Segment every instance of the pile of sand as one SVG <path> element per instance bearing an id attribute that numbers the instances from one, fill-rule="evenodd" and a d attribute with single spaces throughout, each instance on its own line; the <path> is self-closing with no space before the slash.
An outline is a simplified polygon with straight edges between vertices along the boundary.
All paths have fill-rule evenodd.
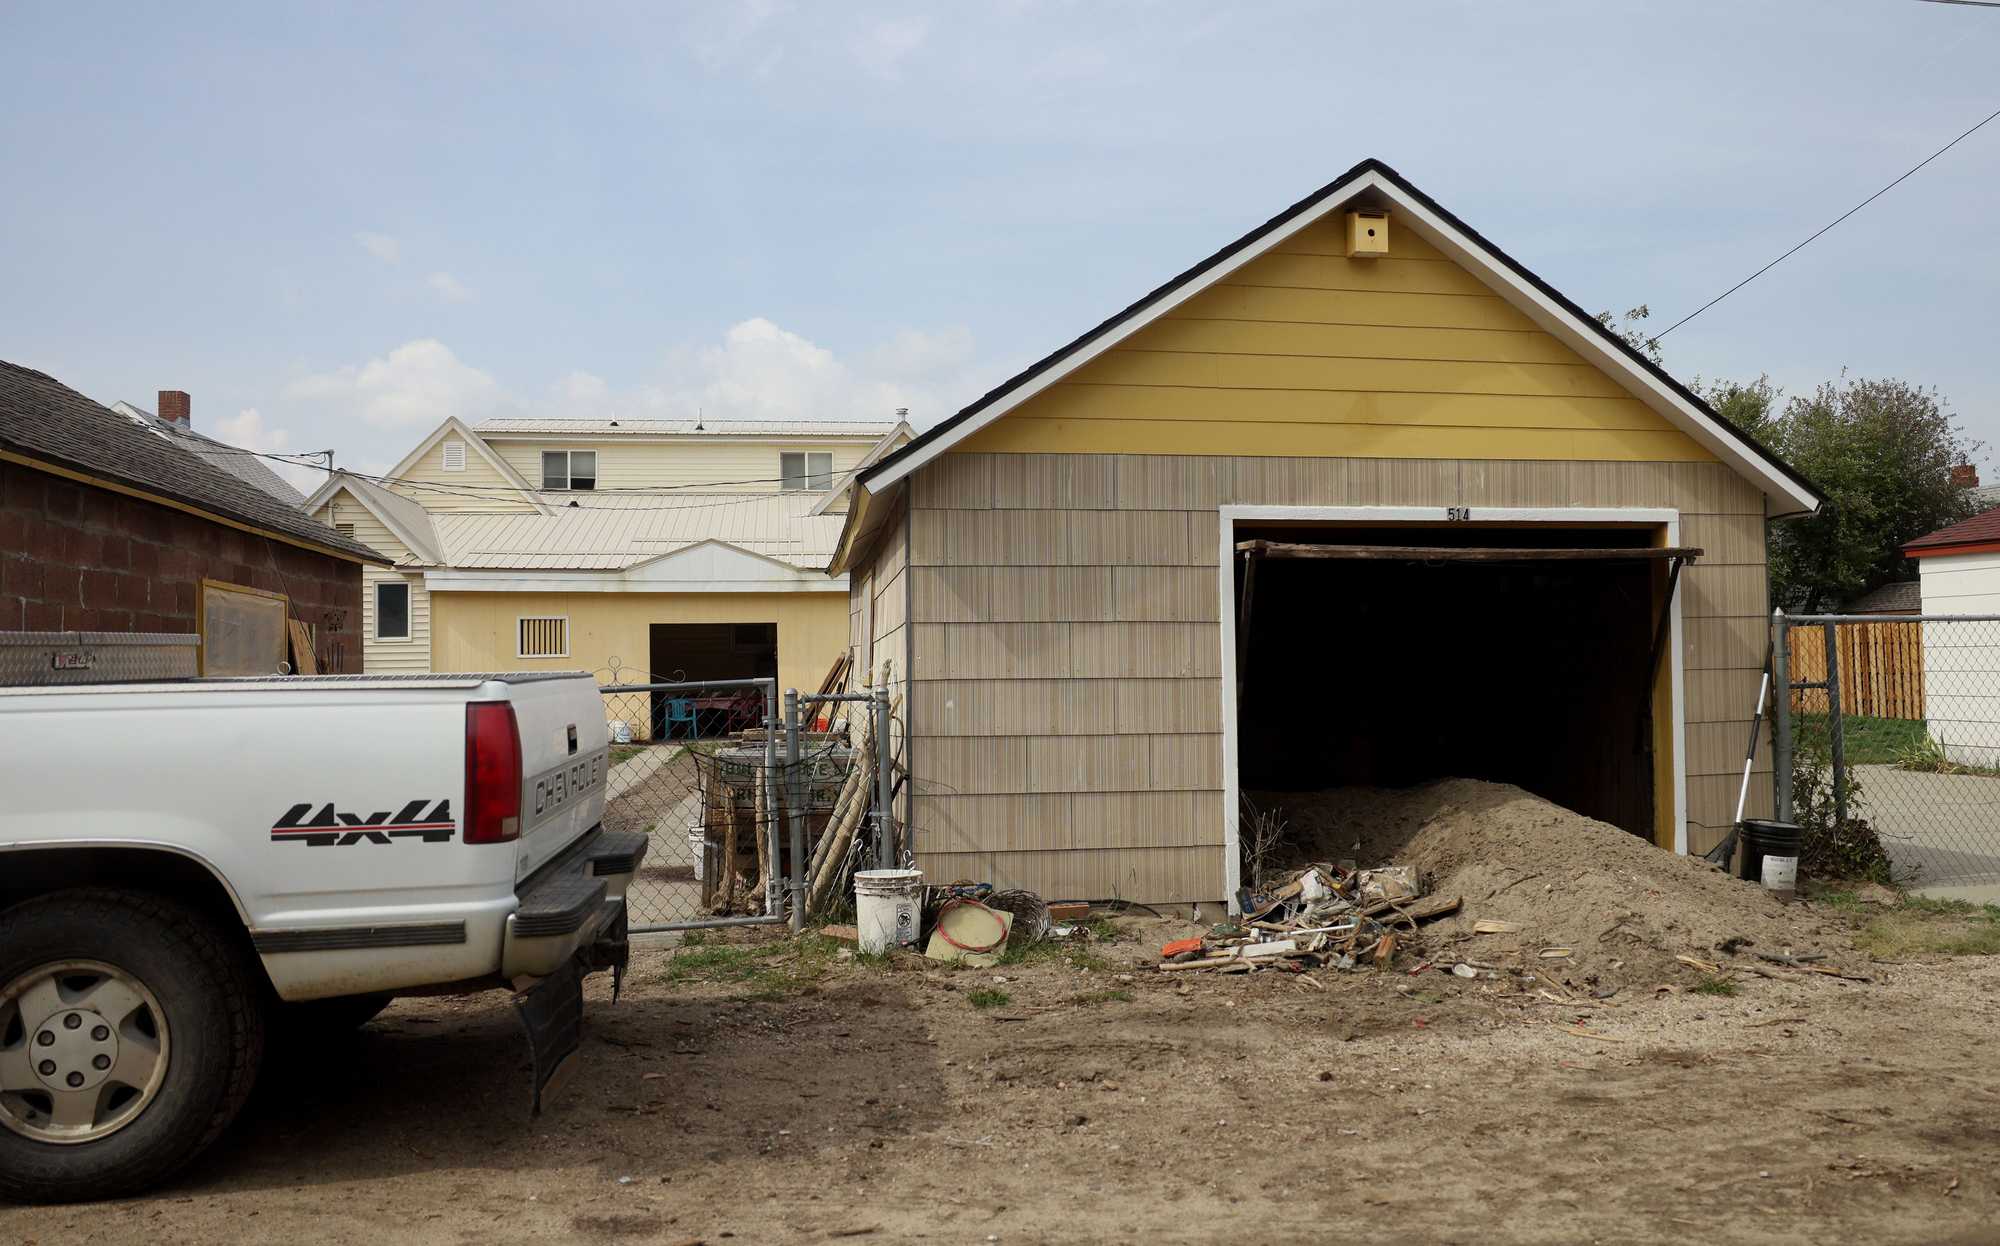
<path id="1" fill-rule="evenodd" d="M 1673 959 L 1679 953 L 1717 961 L 1717 945 L 1728 939 L 1748 939 L 1756 950 L 1839 953 L 1848 947 L 1843 926 L 1824 921 L 1806 906 L 1780 904 L 1756 885 L 1733 879 L 1698 859 L 1666 852 L 1612 825 L 1582 816 L 1513 786 L 1472 780 L 1446 780 L 1407 790 L 1341 789 L 1315 793 L 1257 793 L 1252 798 L 1260 808 L 1278 809 L 1291 825 L 1291 850 L 1309 860 L 1411 865 L 1428 878 L 1431 894 L 1463 897 L 1461 913 L 1427 927 L 1426 944 L 1454 958 L 1535 965 L 1576 984 L 1641 987 L 1685 979 L 1689 971 Z M 1473 935 L 1473 924 L 1482 918 L 1518 923 L 1518 934 Z M 1542 951 L 1571 948 L 1568 958 L 1543 958 Z"/>

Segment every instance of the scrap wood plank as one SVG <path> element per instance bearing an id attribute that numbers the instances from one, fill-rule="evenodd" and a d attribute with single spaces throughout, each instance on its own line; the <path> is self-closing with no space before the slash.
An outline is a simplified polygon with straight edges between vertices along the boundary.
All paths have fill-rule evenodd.
<path id="1" fill-rule="evenodd" d="M 1449 915 L 1458 911 L 1462 904 L 1462 897 L 1434 898 L 1413 902 L 1387 899 L 1375 902 L 1362 910 L 1364 916 L 1374 917 L 1392 911 L 1398 916 L 1414 922 L 1422 922 Z"/>
<path id="2" fill-rule="evenodd" d="M 294 673 L 301 675 L 318 675 L 317 662 L 311 633 L 306 624 L 297 618 L 287 619 L 287 626 L 292 651 Z"/>

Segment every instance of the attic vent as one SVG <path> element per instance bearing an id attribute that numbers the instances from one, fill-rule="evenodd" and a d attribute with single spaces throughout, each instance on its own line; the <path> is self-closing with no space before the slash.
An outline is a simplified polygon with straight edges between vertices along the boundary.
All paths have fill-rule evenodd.
<path id="1" fill-rule="evenodd" d="M 563 617 L 523 617 L 518 619 L 518 656 L 524 658 L 561 658 L 568 657 L 567 619 Z"/>
<path id="2" fill-rule="evenodd" d="M 355 525 L 352 523 L 337 523 L 334 528 L 340 536 L 351 540 L 355 538 Z"/>
<path id="3" fill-rule="evenodd" d="M 443 470 L 449 472 L 462 472 L 465 468 L 465 444 L 462 440 L 452 439 L 444 442 L 442 448 L 442 462 Z"/>

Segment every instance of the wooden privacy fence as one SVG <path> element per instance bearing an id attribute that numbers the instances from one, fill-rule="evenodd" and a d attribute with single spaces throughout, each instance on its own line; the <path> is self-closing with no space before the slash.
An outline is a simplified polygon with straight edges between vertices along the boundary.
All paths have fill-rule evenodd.
<path id="1" fill-rule="evenodd" d="M 1913 621 L 1836 624 L 1837 666 L 1842 714 L 1916 720 L 1925 719 L 1922 623 Z M 1788 636 L 1791 678 L 1796 682 L 1822 682 L 1828 677 L 1825 629 L 1819 625 L 1791 628 Z M 1809 713 L 1825 713 L 1829 707 L 1825 690 L 1811 689 L 1797 692 L 1797 709 Z"/>

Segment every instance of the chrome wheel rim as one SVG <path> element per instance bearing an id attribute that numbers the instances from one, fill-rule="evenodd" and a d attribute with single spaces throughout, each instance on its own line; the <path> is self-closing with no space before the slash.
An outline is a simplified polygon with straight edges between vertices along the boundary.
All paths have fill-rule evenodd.
<path id="1" fill-rule="evenodd" d="M 131 974 L 101 961 L 65 961 L 34 967 L 0 987 L 0 1124 L 41 1143 L 74 1144 L 99 1140 L 137 1119 L 157 1095 L 169 1063 L 169 1033 L 165 1015 L 153 993 Z"/>

